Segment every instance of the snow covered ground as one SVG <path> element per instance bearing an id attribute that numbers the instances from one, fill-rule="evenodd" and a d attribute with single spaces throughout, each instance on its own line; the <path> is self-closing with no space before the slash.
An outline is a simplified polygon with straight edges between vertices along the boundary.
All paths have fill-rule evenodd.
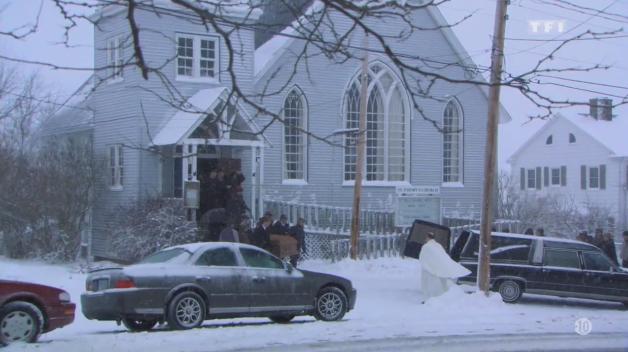
<path id="1" fill-rule="evenodd" d="M 265 319 L 243 319 L 207 321 L 202 328 L 189 331 L 170 331 L 163 329 L 145 333 L 130 333 L 113 322 L 89 321 L 82 316 L 79 307 L 74 324 L 42 336 L 39 344 L 10 346 L 6 351 L 57 351 L 62 352 L 121 351 L 221 351 L 308 343 L 312 344 L 339 341 L 364 340 L 393 338 L 404 339 L 424 336 L 528 334 L 552 333 L 573 334 L 575 344 L 587 338 L 574 333 L 575 320 L 587 317 L 593 324 L 593 333 L 625 333 L 628 348 L 628 314 L 620 304 L 580 300 L 569 300 L 526 295 L 520 304 L 504 304 L 496 293 L 487 299 L 477 293 L 467 294 L 459 287 L 454 287 L 446 294 L 422 304 L 419 283 L 419 265 L 416 260 L 391 258 L 357 262 L 346 261 L 338 263 L 310 262 L 303 264 L 304 269 L 334 273 L 350 278 L 358 290 L 357 308 L 346 315 L 343 321 L 333 323 L 319 322 L 309 317 L 296 318 L 292 324 L 276 325 Z M 15 279 L 53 285 L 68 290 L 72 295 L 73 301 L 78 302 L 84 287 L 84 275 L 75 268 L 12 260 L 0 258 L 0 278 Z"/>

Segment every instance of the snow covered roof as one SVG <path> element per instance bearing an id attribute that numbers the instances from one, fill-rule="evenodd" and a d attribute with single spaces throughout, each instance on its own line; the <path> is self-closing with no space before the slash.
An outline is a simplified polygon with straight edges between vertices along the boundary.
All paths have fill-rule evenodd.
<path id="1" fill-rule="evenodd" d="M 42 124 L 42 136 L 48 136 L 52 135 L 77 132 L 91 129 L 94 118 L 94 111 L 90 108 L 88 103 L 94 88 L 93 79 L 92 75 L 54 112 L 54 114 Z"/>
<path id="2" fill-rule="evenodd" d="M 580 115 L 572 118 L 565 118 L 611 151 L 616 157 L 628 157 L 628 139 L 627 135 L 628 131 L 628 118 L 614 117 L 611 121 L 601 120 L 597 120 L 589 116 Z"/>
<path id="3" fill-rule="evenodd" d="M 628 157 L 628 140 L 626 137 L 626 131 L 628 131 L 628 118 L 613 117 L 612 121 L 598 120 L 588 115 L 581 115 L 570 117 L 566 117 L 559 113 L 550 119 L 509 157 L 508 162 L 510 163 L 534 141 L 546 132 L 547 128 L 561 120 L 569 123 L 591 137 L 596 141 L 607 149 L 614 157 Z"/>
<path id="4" fill-rule="evenodd" d="M 254 72 L 255 76 L 260 75 L 267 70 L 270 65 L 280 57 L 283 53 L 299 35 L 298 29 L 302 26 L 311 23 L 308 19 L 313 15 L 315 15 L 323 9 L 323 4 L 320 0 L 315 0 L 307 9 L 304 14 L 294 21 L 279 33 L 280 34 L 275 35 L 258 48 L 255 50 L 254 59 Z"/>
<path id="5" fill-rule="evenodd" d="M 219 87 L 200 90 L 187 100 L 186 106 L 176 112 L 154 138 L 153 145 L 165 145 L 176 144 L 192 132 L 203 120 L 207 115 L 207 111 L 214 108 L 219 101 L 219 97 L 227 94 L 227 88 L 223 87 Z"/>

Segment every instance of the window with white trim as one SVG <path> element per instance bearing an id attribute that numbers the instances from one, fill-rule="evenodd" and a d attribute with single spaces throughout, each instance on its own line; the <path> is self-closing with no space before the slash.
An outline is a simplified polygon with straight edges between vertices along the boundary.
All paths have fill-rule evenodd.
<path id="1" fill-rule="evenodd" d="M 213 80 L 218 78 L 218 39 L 213 37 L 183 34 L 178 34 L 176 38 L 177 44 L 177 48 L 176 69 L 177 79 L 194 79 Z"/>
<path id="2" fill-rule="evenodd" d="M 561 169 L 559 168 L 552 168 L 551 171 L 551 185 L 554 186 L 560 186 L 561 184 Z"/>
<path id="3" fill-rule="evenodd" d="M 530 189 L 536 189 L 537 185 L 536 184 L 536 170 L 534 169 L 528 169 L 527 172 L 527 188 Z"/>
<path id="4" fill-rule="evenodd" d="M 124 42 L 123 38 L 119 36 L 119 37 L 110 38 L 107 42 L 107 66 L 109 74 L 109 79 L 114 80 L 121 80 L 123 77 L 124 60 L 123 55 L 123 44 Z"/>
<path id="5" fill-rule="evenodd" d="M 304 131 L 307 127 L 307 121 L 305 103 L 303 95 L 299 90 L 295 88 L 289 93 L 284 102 L 283 112 L 284 122 L 284 168 L 283 176 L 285 180 L 306 180 L 307 150 L 307 140 Z"/>
<path id="6" fill-rule="evenodd" d="M 366 127 L 366 146 L 364 180 L 368 182 L 402 182 L 408 180 L 408 125 L 409 119 L 405 91 L 402 85 L 396 77 L 387 67 L 380 63 L 372 63 L 369 68 L 368 75 Z M 361 78 L 359 74 L 350 85 L 345 98 L 345 128 L 356 131 L 359 127 L 359 115 Z M 344 181 L 355 181 L 356 173 L 357 149 L 356 147 L 358 134 L 345 135 L 344 174 Z"/>
<path id="7" fill-rule="evenodd" d="M 124 171 L 124 160 L 123 147 L 119 144 L 109 146 L 108 156 L 109 176 L 109 185 L 111 189 L 120 189 L 123 187 Z"/>
<path id="8" fill-rule="evenodd" d="M 462 183 L 463 158 L 462 156 L 463 140 L 462 142 L 463 134 L 462 130 L 463 126 L 461 110 L 458 104 L 454 100 L 450 100 L 447 104 L 444 111 L 443 120 L 443 183 Z"/>
<path id="9" fill-rule="evenodd" d="M 590 167 L 589 170 L 589 188 L 593 189 L 597 189 L 600 188 L 600 171 L 599 167 Z"/>

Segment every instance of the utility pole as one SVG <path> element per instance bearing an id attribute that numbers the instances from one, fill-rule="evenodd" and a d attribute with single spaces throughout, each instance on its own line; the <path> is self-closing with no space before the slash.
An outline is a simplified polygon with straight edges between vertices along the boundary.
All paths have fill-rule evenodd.
<path id="1" fill-rule="evenodd" d="M 368 36 L 366 32 L 364 35 L 364 54 L 362 68 L 359 113 L 359 127 L 357 136 L 356 151 L 357 156 L 354 188 L 354 195 L 352 211 L 351 234 L 351 246 L 350 251 L 351 259 L 356 260 L 358 256 L 359 244 L 360 220 L 360 209 L 361 193 L 365 154 L 366 126 L 366 120 L 368 95 Z"/>
<path id="2" fill-rule="evenodd" d="M 493 219 L 493 211 L 494 187 L 496 179 L 496 170 L 497 148 L 500 90 L 504 52 L 504 41 L 507 16 L 507 8 L 509 0 L 497 0 L 492 50 L 488 116 L 487 125 L 487 140 L 485 152 L 484 178 L 481 220 L 480 241 L 478 271 L 478 287 L 488 296 L 490 288 L 490 262 L 491 240 L 491 227 Z"/>

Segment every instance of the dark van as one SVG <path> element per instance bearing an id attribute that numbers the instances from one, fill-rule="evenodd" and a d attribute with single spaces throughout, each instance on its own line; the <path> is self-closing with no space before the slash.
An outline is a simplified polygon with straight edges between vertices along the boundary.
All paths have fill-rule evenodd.
<path id="1" fill-rule="evenodd" d="M 572 240 L 549 237 L 542 237 L 505 233 L 492 233 L 490 285 L 493 290 L 498 291 L 505 302 L 513 303 L 519 300 L 523 293 L 528 293 L 621 302 L 628 307 L 628 272 L 617 266 L 597 247 L 590 244 Z M 456 240 L 450 252 L 451 257 L 470 270 L 472 274 L 460 279 L 460 282 L 475 283 L 477 277 L 479 238 L 479 231 L 465 231 Z"/>

